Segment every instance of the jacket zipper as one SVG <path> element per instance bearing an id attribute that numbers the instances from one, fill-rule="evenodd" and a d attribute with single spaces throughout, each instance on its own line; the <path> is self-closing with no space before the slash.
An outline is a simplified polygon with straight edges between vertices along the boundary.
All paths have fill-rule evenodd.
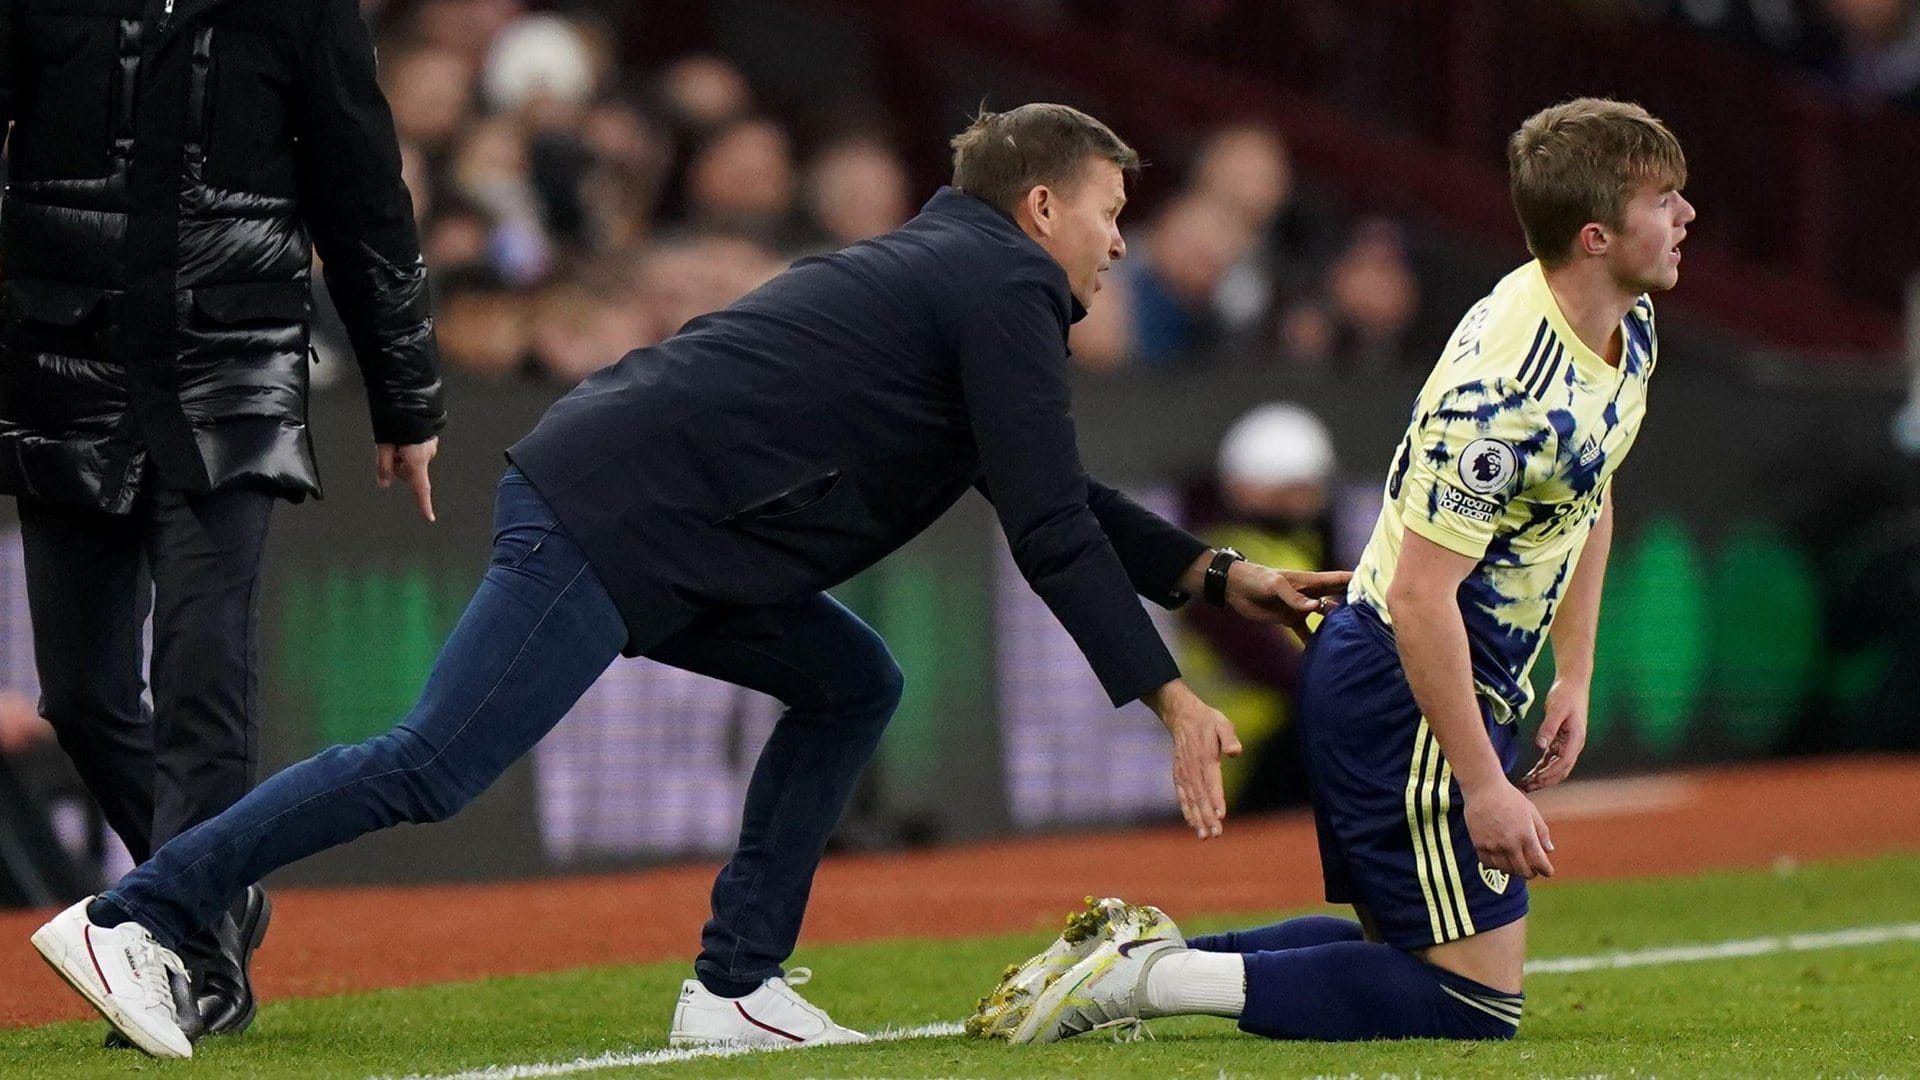
<path id="1" fill-rule="evenodd" d="M 175 4 L 175 0 L 164 0 L 163 17 L 161 24 L 163 28 L 167 27 L 170 23 L 174 10 Z"/>

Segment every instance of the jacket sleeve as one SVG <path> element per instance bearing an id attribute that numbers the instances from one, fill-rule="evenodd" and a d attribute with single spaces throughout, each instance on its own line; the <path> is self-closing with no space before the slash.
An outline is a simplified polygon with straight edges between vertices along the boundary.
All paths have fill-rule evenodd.
<path id="1" fill-rule="evenodd" d="M 1089 481 L 1079 462 L 1069 404 L 1063 312 L 1053 290 L 1039 281 L 1014 281 L 998 289 L 958 322 L 953 332 L 964 398 L 981 463 L 982 479 L 1022 575 L 1072 637 L 1117 707 L 1177 678 L 1180 672 L 1136 596 L 1128 574 L 1089 502 Z"/>
<path id="2" fill-rule="evenodd" d="M 1089 504 L 1108 536 L 1138 594 L 1168 609 L 1178 608 L 1189 598 L 1178 589 L 1179 577 L 1208 549 L 1209 544 L 1137 503 L 1123 493 L 1089 477 Z"/>
<path id="3" fill-rule="evenodd" d="M 319 0 L 320 12 L 296 91 L 296 163 L 304 216 L 323 262 L 328 288 L 348 332 L 366 387 L 376 442 L 406 445 L 426 441 L 442 428 L 445 418 L 427 280 L 408 192 L 401 177 L 399 149 L 390 110 L 376 79 L 374 47 L 355 0 Z"/>

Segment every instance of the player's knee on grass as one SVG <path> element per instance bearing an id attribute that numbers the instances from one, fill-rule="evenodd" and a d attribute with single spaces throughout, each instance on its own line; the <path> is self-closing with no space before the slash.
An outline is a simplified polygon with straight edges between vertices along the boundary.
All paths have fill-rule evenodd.
<path id="1" fill-rule="evenodd" d="M 1507 1040 L 1515 1036 L 1525 997 L 1504 993 L 1435 966 L 1389 945 L 1349 940 L 1313 947 L 1245 954 L 1247 995 L 1239 1026 L 1247 1032 L 1275 1039 L 1331 1041 L 1425 1038 L 1468 1040 Z"/>

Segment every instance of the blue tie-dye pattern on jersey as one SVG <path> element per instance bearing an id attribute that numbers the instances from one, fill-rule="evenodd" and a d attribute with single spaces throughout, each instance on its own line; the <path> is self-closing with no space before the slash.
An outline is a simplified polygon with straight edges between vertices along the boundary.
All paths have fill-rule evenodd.
<path id="1" fill-rule="evenodd" d="M 1464 318 L 1411 413 L 1409 428 L 1389 470 L 1384 511 L 1356 573 L 1349 599 L 1372 606 L 1390 626 L 1386 595 L 1407 529 L 1480 562 L 1459 587 L 1459 604 L 1469 638 L 1476 684 L 1504 723 L 1524 712 L 1533 697 L 1527 681 L 1592 525 L 1597 521 L 1610 478 L 1637 437 L 1657 350 L 1651 303 L 1642 298 L 1623 321 L 1620 363 L 1611 367 L 1578 340 L 1559 313 L 1538 264 L 1527 264 L 1505 279 Z"/>

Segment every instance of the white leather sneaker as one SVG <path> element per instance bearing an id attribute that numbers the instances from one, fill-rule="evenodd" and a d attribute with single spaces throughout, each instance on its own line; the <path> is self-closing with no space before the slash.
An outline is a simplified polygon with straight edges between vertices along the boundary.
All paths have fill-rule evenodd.
<path id="1" fill-rule="evenodd" d="M 31 942 L 48 964 L 133 1044 L 150 1055 L 162 1058 L 191 1058 L 193 1047 L 179 1026 L 168 972 L 186 973 L 179 956 L 159 945 L 147 928 L 131 921 L 109 929 L 93 925 L 85 913 L 91 896 L 61 912 L 32 935 Z"/>
<path id="2" fill-rule="evenodd" d="M 719 1045 L 740 1045 L 776 1047 L 868 1042 L 868 1036 L 836 1024 L 827 1013 L 805 1000 L 792 988 L 810 981 L 811 973 L 807 968 L 794 968 L 783 977 L 770 978 L 750 994 L 740 998 L 724 998 L 711 993 L 696 979 L 684 980 L 673 1017 L 668 1044 L 676 1048 Z"/>

